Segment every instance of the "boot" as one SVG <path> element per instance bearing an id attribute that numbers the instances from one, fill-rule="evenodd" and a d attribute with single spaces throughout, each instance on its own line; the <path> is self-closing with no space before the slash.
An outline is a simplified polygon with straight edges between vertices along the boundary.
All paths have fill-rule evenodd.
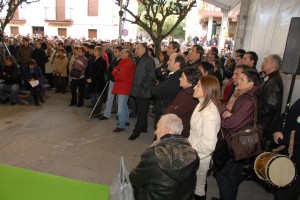
<path id="1" fill-rule="evenodd" d="M 33 97 L 35 104 L 35 106 L 39 106 L 39 102 L 38 97 L 35 93 L 33 96 Z"/>
<path id="2" fill-rule="evenodd" d="M 40 99 L 41 103 L 44 103 L 45 101 L 43 95 L 42 96 L 41 92 L 38 93 L 38 98 Z"/>

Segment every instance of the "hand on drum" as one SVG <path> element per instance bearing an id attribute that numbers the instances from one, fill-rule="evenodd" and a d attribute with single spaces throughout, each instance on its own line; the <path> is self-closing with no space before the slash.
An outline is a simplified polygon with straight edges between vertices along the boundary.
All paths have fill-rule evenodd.
<path id="1" fill-rule="evenodd" d="M 279 137 L 281 139 L 283 139 L 283 135 L 282 132 L 275 132 L 273 135 L 274 142 L 277 144 L 278 144 Z"/>

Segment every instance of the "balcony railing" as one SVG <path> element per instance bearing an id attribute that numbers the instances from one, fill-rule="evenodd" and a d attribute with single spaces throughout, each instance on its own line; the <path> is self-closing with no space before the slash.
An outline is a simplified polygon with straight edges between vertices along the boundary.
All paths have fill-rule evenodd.
<path id="1" fill-rule="evenodd" d="M 72 16 L 73 12 L 73 8 L 61 7 L 45 7 L 44 10 L 45 10 L 45 14 L 44 19 L 47 20 L 61 20 L 66 21 L 64 20 L 71 21 L 73 20 Z"/>

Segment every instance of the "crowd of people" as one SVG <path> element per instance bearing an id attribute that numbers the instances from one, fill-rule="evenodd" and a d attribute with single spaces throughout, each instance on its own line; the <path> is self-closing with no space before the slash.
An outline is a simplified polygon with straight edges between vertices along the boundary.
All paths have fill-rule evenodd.
<path id="1" fill-rule="evenodd" d="M 0 72 L 0 87 L 2 104 L 10 101 L 12 106 L 16 106 L 18 90 L 21 88 L 30 90 L 36 106 L 41 102 L 45 102 L 45 89 L 44 84 L 48 83 L 55 92 L 65 94 L 68 84 L 71 90 L 70 106 L 83 107 L 85 98 L 91 99 L 87 106 L 91 108 L 96 107 L 94 115 L 99 115 L 100 120 L 110 119 L 115 98 L 117 103 L 117 127 L 111 131 L 117 133 L 125 131 L 126 126 L 130 126 L 129 117 L 136 117 L 136 122 L 132 133 L 128 139 L 135 140 L 148 130 L 148 110 L 153 103 L 154 122 L 156 131 L 153 144 L 142 154 L 140 162 L 129 175 L 135 191 L 135 199 L 193 199 L 197 200 L 206 199 L 207 185 L 206 179 L 208 171 L 211 167 L 211 158 L 217 142 L 220 129 L 227 135 L 232 131 L 238 131 L 254 123 L 255 115 L 255 107 L 257 107 L 257 123 L 263 127 L 263 148 L 269 152 L 277 143 L 288 143 L 290 131 L 289 127 L 280 132 L 278 128 L 281 113 L 283 94 L 283 84 L 280 72 L 282 62 L 279 55 L 271 54 L 264 59 L 260 73 L 256 67 L 259 56 L 253 51 L 246 51 L 240 48 L 234 52 L 234 57 L 223 49 L 219 52 L 216 47 L 211 47 L 207 53 L 200 44 L 193 44 L 187 51 L 183 52 L 180 43 L 171 40 L 156 59 L 152 44 L 124 42 L 120 44 L 114 41 L 110 42 L 84 41 L 69 40 L 59 41 L 44 38 L 33 40 L 24 36 L 20 45 L 16 38 L 7 40 L 8 48 L 11 54 L 5 58 L 5 63 Z M 233 200 L 237 198 L 239 184 L 241 180 L 245 161 L 235 161 L 232 157 L 223 168 L 216 171 L 216 177 L 220 193 L 220 200 Z M 300 184 L 297 180 L 291 187 L 293 192 L 286 192 L 284 188 L 275 192 L 275 199 L 298 199 Z M 294 129 L 298 134 L 300 121 L 298 108 L 288 120 L 294 121 Z M 299 155 L 299 137 L 296 133 L 293 161 L 297 163 Z M 296 164 L 299 172 L 300 167 Z"/>

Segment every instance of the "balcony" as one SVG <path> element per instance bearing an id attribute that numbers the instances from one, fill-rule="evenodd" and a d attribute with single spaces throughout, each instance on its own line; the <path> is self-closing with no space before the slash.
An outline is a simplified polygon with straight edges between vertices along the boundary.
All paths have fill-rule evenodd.
<path id="1" fill-rule="evenodd" d="M 71 25 L 73 24 L 73 20 L 72 16 L 73 8 L 59 7 L 46 7 L 44 8 L 45 12 L 44 19 L 47 23 L 55 25 Z"/>

